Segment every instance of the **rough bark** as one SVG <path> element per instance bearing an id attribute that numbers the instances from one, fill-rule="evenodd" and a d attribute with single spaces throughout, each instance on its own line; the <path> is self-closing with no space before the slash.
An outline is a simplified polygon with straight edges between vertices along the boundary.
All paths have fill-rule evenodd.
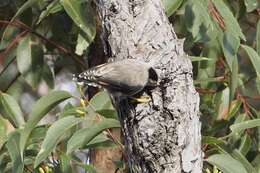
<path id="1" fill-rule="evenodd" d="M 96 0 L 104 30 L 103 34 L 108 42 L 105 46 L 106 50 L 110 57 L 116 60 L 127 58 L 131 58 L 149 63 L 157 72 L 159 84 L 151 93 L 153 101 L 152 103 L 133 105 L 126 100 L 121 100 L 117 105 L 118 112 L 122 125 L 129 165 L 131 172 L 138 173 L 173 173 L 188 172 L 197 173 L 202 172 L 202 159 L 200 125 L 198 114 L 199 112 L 199 97 L 193 86 L 192 73 L 192 66 L 190 60 L 183 51 L 183 41 L 177 38 L 172 27 L 164 13 L 161 2 L 161 0 Z"/>

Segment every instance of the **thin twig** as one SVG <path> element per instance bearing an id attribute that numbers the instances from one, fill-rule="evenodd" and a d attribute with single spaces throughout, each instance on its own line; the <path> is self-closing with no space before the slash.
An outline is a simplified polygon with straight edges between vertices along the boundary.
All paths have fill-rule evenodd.
<path id="1" fill-rule="evenodd" d="M 211 0 L 208 2 L 209 15 L 210 13 L 211 15 L 217 22 L 221 28 L 225 30 L 226 26 L 225 28 L 225 23 L 223 18 L 219 13 L 215 6 L 214 5 Z"/>
<path id="2" fill-rule="evenodd" d="M 18 71 L 15 77 L 14 77 L 8 85 L 7 88 L 5 88 L 3 92 L 6 92 L 15 82 L 21 75 L 20 71 L 19 73 Z"/>

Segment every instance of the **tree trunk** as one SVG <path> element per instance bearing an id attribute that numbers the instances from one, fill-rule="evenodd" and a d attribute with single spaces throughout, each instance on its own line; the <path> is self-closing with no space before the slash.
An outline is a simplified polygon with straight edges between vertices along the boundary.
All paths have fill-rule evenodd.
<path id="1" fill-rule="evenodd" d="M 176 35 L 163 10 L 161 0 L 97 0 L 98 9 L 103 26 L 103 39 L 107 41 L 106 52 L 109 52 L 109 56 L 115 60 L 130 58 L 149 63 L 157 72 L 159 84 L 151 93 L 153 101 L 146 104 L 133 105 L 126 100 L 121 100 L 117 105 L 118 112 L 122 125 L 122 130 L 125 138 L 126 152 L 131 172 L 138 173 L 175 173 L 188 172 L 197 173 L 202 172 L 202 162 L 201 139 L 200 129 L 201 125 L 199 121 L 199 97 L 193 86 L 191 61 L 183 51 L 183 41 L 177 39 Z"/>

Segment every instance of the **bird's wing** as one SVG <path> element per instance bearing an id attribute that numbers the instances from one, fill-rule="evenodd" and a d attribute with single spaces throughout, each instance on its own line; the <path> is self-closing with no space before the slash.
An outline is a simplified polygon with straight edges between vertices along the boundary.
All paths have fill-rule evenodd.
<path id="1" fill-rule="evenodd" d="M 137 91 L 138 89 L 138 87 L 130 86 L 128 81 L 132 74 L 129 74 L 125 68 L 123 67 L 125 66 L 118 65 L 117 67 L 114 63 L 112 67 L 109 63 L 105 65 L 97 68 L 96 70 L 95 77 L 95 82 L 100 85 L 111 91 L 120 92 L 131 95 Z"/>

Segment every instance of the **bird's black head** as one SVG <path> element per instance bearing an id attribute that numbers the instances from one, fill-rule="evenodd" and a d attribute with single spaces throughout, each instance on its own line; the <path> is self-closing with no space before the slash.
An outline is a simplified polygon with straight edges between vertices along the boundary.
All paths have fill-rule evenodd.
<path id="1" fill-rule="evenodd" d="M 147 85 L 148 89 L 152 89 L 158 86 L 157 81 L 158 83 L 158 76 L 154 68 L 150 67 L 148 70 L 149 74 L 149 80 Z"/>

